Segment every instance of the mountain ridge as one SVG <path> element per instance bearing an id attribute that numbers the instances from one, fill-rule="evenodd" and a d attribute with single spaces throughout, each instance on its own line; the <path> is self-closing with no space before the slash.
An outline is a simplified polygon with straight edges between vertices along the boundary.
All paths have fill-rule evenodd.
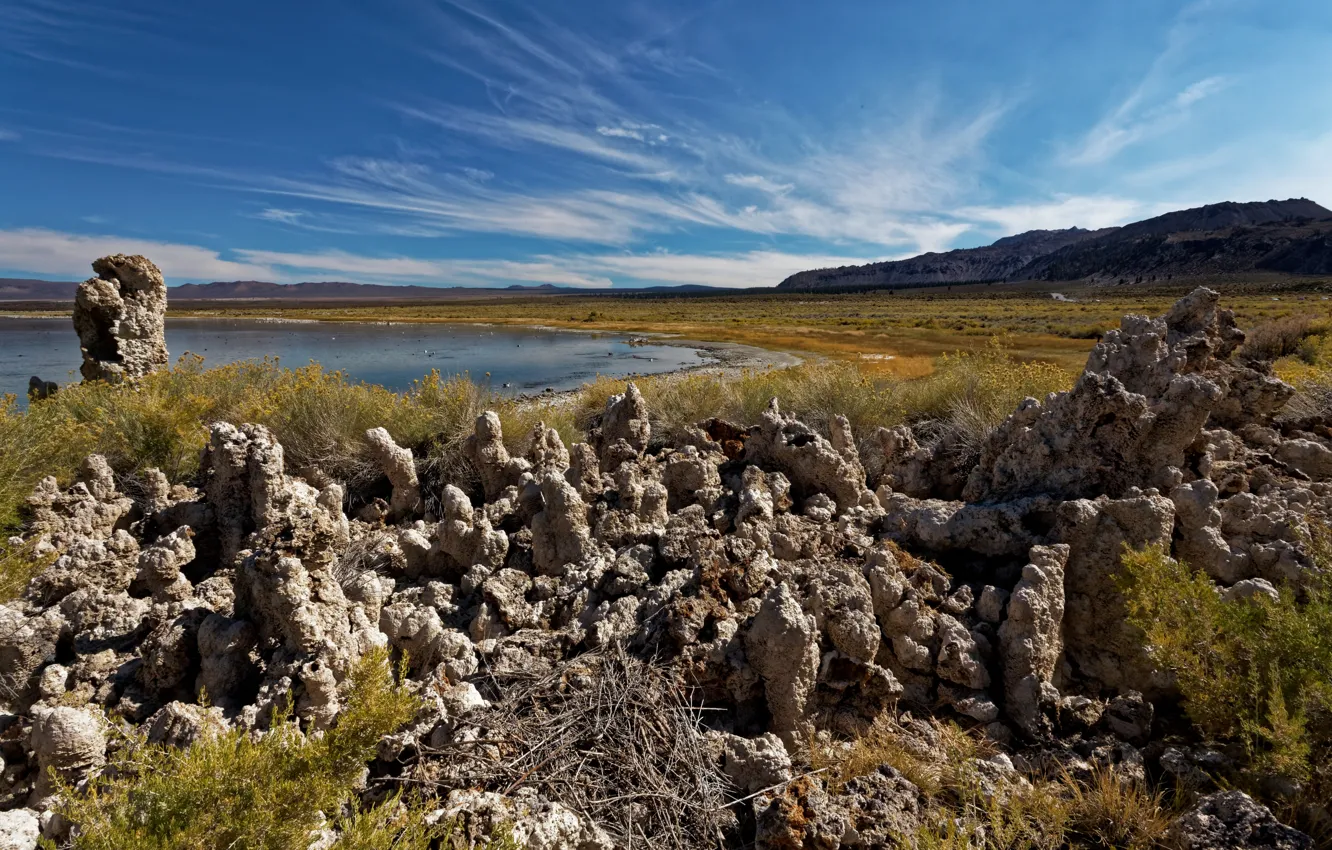
<path id="1" fill-rule="evenodd" d="M 384 299 L 441 300 L 484 297 L 499 298 L 523 295 L 554 295 L 576 293 L 584 290 L 547 283 L 536 285 L 513 284 L 505 287 L 480 287 L 371 284 L 340 281 L 309 281 L 292 284 L 282 284 L 264 281 L 244 280 L 181 284 L 168 287 L 168 299 L 173 302 L 227 301 L 232 300 L 276 301 L 352 301 Z M 78 283 L 20 278 L 0 278 L 0 302 L 73 302 Z M 728 288 L 696 284 L 682 284 L 615 290 L 619 292 L 676 293 L 722 292 Z"/>
<path id="2" fill-rule="evenodd" d="M 1037 230 L 1004 237 L 989 245 L 872 264 L 797 272 L 777 285 L 778 290 L 811 290 L 1027 280 L 1074 280 L 1086 278 L 1136 279 L 1142 277 L 1268 271 L 1295 274 L 1332 274 L 1332 211 L 1305 198 L 1257 202 L 1223 202 L 1169 213 L 1125 225 L 1092 231 L 1075 227 L 1063 230 Z"/>

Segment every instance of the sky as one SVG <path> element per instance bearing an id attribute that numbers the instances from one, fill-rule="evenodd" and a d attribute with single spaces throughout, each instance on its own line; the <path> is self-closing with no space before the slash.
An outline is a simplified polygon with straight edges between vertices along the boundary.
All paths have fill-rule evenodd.
<path id="1" fill-rule="evenodd" d="M 428 0 L 191 3 L 138 0 L 0 0 L 0 276 L 69 280 L 87 278 L 93 258 L 110 253 L 141 253 L 156 261 L 172 284 L 218 280 L 338 280 L 425 285 L 621 287 L 656 285 L 771 286 L 793 272 L 975 246 L 1028 229 L 1107 226 L 1214 201 L 1304 197 L 1332 206 L 1332 6 L 1328 0 L 931 0 L 709 0 L 564 0 L 558 3 Z"/>

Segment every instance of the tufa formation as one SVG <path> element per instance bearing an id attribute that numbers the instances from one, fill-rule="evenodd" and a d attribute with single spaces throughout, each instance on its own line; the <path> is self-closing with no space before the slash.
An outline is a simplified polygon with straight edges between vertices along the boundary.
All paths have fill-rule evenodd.
<path id="1" fill-rule="evenodd" d="M 84 380 L 116 383 L 141 377 L 167 365 L 168 361 L 164 327 L 167 293 L 162 273 L 151 261 L 143 256 L 118 254 L 101 258 L 92 263 L 96 276 L 78 285 L 73 315 L 74 327 L 79 337 L 83 358 L 81 373 Z"/>
<path id="2" fill-rule="evenodd" d="M 471 836 L 508 823 L 520 844 L 577 850 L 629 845 L 887 848 L 936 816 L 920 787 L 888 765 L 839 786 L 809 769 L 811 745 L 891 721 L 923 759 L 944 758 L 936 717 L 950 718 L 995 742 L 969 759 L 989 799 L 1001 799 L 1035 775 L 1165 776 L 1196 790 L 1172 831 L 1183 848 L 1313 846 L 1248 796 L 1207 786 L 1205 768 L 1228 756 L 1164 733 L 1153 704 L 1171 689 L 1128 624 L 1114 578 L 1123 547 L 1159 543 L 1212 578 L 1221 592 L 1266 592 L 1312 568 L 1308 529 L 1332 507 L 1332 431 L 1285 409 L 1292 388 L 1230 356 L 1243 337 L 1213 291 L 1198 289 L 1158 319 L 1129 316 L 1096 347 L 1073 390 L 1027 401 L 987 439 L 973 468 L 958 468 L 960 453 L 920 445 L 905 427 L 854 437 L 845 419 L 834 420 L 830 440 L 783 412 L 776 400 L 751 428 L 713 420 L 663 440 L 635 386 L 612 398 L 586 442 L 566 447 L 555 430 L 538 425 L 523 452 L 510 453 L 495 413 L 480 416 L 468 445 L 475 481 L 432 482 L 382 428 L 365 436 L 392 489 L 391 501 L 349 517 L 345 489 L 316 471 L 296 478 L 265 427 L 214 423 L 200 478 L 189 487 L 149 472 L 133 496 L 120 491 L 104 459 L 92 455 L 71 488 L 47 478 L 31 496 L 27 542 L 55 559 L 17 601 L 0 607 L 1 722 L 5 743 L 0 809 L 16 829 L 61 834 L 50 812 L 52 773 L 76 784 L 104 766 L 112 722 L 145 729 L 149 739 L 183 746 L 219 723 L 264 732 L 275 708 L 290 703 L 307 731 L 336 724 L 350 665 L 374 646 L 405 656 L 427 706 L 406 730 L 383 740 L 364 792 L 368 799 L 400 786 L 434 789 L 442 817 L 460 817 Z M 143 327 L 161 275 L 139 258 L 108 258 L 86 287 Z M 124 376 L 159 360 L 126 346 L 112 362 Z"/>

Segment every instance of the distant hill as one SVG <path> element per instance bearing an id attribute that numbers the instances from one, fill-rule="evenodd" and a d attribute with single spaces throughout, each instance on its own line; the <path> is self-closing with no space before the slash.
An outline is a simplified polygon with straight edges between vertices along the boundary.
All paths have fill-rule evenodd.
<path id="1" fill-rule="evenodd" d="M 1091 231 L 1073 227 L 1065 230 L 1036 230 L 1002 238 L 989 246 L 938 253 L 930 252 L 909 259 L 802 272 L 789 277 L 779 285 L 779 289 L 816 289 L 931 284 L 970 281 L 1006 280 L 1035 260 L 1057 250 L 1105 234 L 1106 230 Z"/>
<path id="2" fill-rule="evenodd" d="M 1022 279 L 1050 280 L 1105 279 L 1136 280 L 1140 277 L 1183 277 L 1263 271 L 1296 274 L 1332 274 L 1332 212 L 1305 201 L 1298 216 L 1275 219 L 1265 205 L 1218 204 L 1195 211 L 1175 213 L 1126 226 L 1106 236 L 1040 257 L 1021 271 Z M 1178 230 L 1174 226 L 1192 223 L 1187 214 L 1201 212 L 1200 221 L 1207 226 Z M 1247 222 L 1235 207 L 1258 206 L 1257 215 Z M 1178 215 L 1186 218 L 1169 221 Z M 1229 220 L 1236 223 L 1216 225 Z"/>
<path id="3" fill-rule="evenodd" d="M 1332 211 L 1306 199 L 1244 203 L 1226 202 L 1170 213 L 1120 227 L 1091 231 L 1079 229 L 1028 232 L 1000 239 L 988 246 L 922 255 L 904 260 L 801 272 L 787 278 L 777 288 L 801 290 L 919 285 L 989 281 L 1106 279 L 1217 274 L 1264 271 L 1304 274 L 1332 274 Z"/>
<path id="4" fill-rule="evenodd" d="M 514 284 L 503 288 L 451 287 L 435 287 L 415 285 L 384 285 L 334 281 L 310 282 L 287 284 L 248 280 L 244 281 L 222 281 L 200 284 L 184 284 L 168 288 L 168 302 L 248 300 L 280 301 L 437 300 L 534 295 L 574 294 L 586 290 L 549 284 L 533 285 Z M 74 299 L 77 283 L 0 278 L 0 301 L 70 301 Z M 633 292 L 679 294 L 734 291 L 727 288 L 693 284 L 614 290 L 622 294 Z"/>
<path id="5" fill-rule="evenodd" d="M 0 278 L 0 301 L 73 301 L 78 283 L 74 282 Z"/>

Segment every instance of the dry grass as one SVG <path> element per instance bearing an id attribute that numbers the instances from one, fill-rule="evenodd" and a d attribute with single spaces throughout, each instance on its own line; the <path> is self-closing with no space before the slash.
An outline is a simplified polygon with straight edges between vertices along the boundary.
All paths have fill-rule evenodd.
<path id="1" fill-rule="evenodd" d="M 1168 287 L 1086 287 L 1075 284 L 1046 287 L 978 286 L 837 294 L 763 292 L 682 296 L 651 294 L 553 296 L 461 299 L 424 304 L 339 305 L 322 308 L 297 305 L 242 306 L 220 303 L 181 311 L 193 315 L 236 317 L 262 315 L 354 321 L 469 322 L 671 334 L 697 340 L 739 343 L 808 353 L 859 364 L 866 372 L 916 378 L 929 373 L 940 354 L 984 350 L 993 336 L 1005 337 L 1010 353 L 1020 360 L 1054 362 L 1069 370 L 1080 367 L 1094 341 L 1127 313 L 1159 315 L 1194 283 Z M 1253 286 L 1236 286 L 1224 281 L 1198 281 L 1222 288 L 1227 306 L 1236 310 L 1243 328 L 1295 313 L 1327 317 L 1332 304 L 1312 290 L 1323 283 L 1315 279 L 1295 282 L 1304 289 L 1281 291 L 1290 281 L 1260 282 Z M 1051 299 L 1048 288 L 1074 297 L 1072 301 Z"/>
<path id="2" fill-rule="evenodd" d="M 931 720 L 928 729 L 909 729 L 883 718 L 862 735 L 847 744 L 810 747 L 813 767 L 823 770 L 831 792 L 839 792 L 851 779 L 870 773 L 882 765 L 892 766 L 922 791 L 931 807 L 924 826 L 911 836 L 903 836 L 903 845 L 919 850 L 1028 850 L 1035 848 L 1089 847 L 1140 850 L 1162 847 L 1172 814 L 1162 796 L 1110 769 L 1098 770 L 1083 781 L 1063 772 L 1056 781 L 1038 779 L 1011 785 L 997 793 L 987 791 L 976 761 L 994 755 L 995 745 L 950 723 Z"/>
<path id="3" fill-rule="evenodd" d="M 507 794 L 528 786 L 601 824 L 618 846 L 685 848 L 716 846 L 730 817 L 725 808 L 725 781 L 715 766 L 701 728 L 699 711 L 690 705 L 684 688 L 665 667 L 633 658 L 617 647 L 585 655 L 540 673 L 496 672 L 479 686 L 490 689 L 491 707 L 468 716 L 468 723 L 481 727 L 481 742 L 459 741 L 440 752 L 424 752 L 417 780 L 441 787 L 475 787 Z"/>
<path id="4" fill-rule="evenodd" d="M 981 441 L 1028 396 L 1044 397 L 1047 393 L 1069 388 L 1073 375 L 1055 364 L 1022 362 L 993 342 L 981 351 L 944 356 L 931 374 L 913 380 L 870 372 L 855 364 L 825 361 L 788 369 L 748 372 L 730 381 L 705 375 L 665 376 L 634 380 L 647 402 L 655 434 L 668 440 L 682 429 L 714 416 L 745 424 L 756 423 L 772 398 L 778 398 L 783 412 L 795 416 L 826 435 L 834 416 L 846 415 L 858 439 L 868 440 L 876 428 L 911 423 L 926 440 L 943 440 L 956 451 L 978 453 Z M 625 380 L 602 379 L 586 386 L 579 396 L 573 419 L 579 428 L 587 428 L 604 409 L 606 400 L 626 387 Z"/>
<path id="5" fill-rule="evenodd" d="M 879 719 L 861 735 L 846 744 L 828 746 L 810 745 L 810 756 L 813 769 L 823 770 L 830 790 L 839 793 L 846 783 L 857 777 L 866 775 L 885 764 L 894 768 L 931 798 L 947 793 L 959 794 L 971 784 L 965 767 L 970 760 L 994 754 L 991 744 L 950 722 L 930 721 L 928 738 L 909 731 L 888 717 Z"/>
<path id="6" fill-rule="evenodd" d="M 1122 848 L 1126 850 L 1146 850 L 1164 845 L 1172 814 L 1161 793 L 1151 791 L 1111 769 L 1098 769 L 1087 780 L 1079 781 L 1065 775 L 1060 784 L 1067 798 L 1068 813 L 1067 830 L 1075 846 Z"/>

